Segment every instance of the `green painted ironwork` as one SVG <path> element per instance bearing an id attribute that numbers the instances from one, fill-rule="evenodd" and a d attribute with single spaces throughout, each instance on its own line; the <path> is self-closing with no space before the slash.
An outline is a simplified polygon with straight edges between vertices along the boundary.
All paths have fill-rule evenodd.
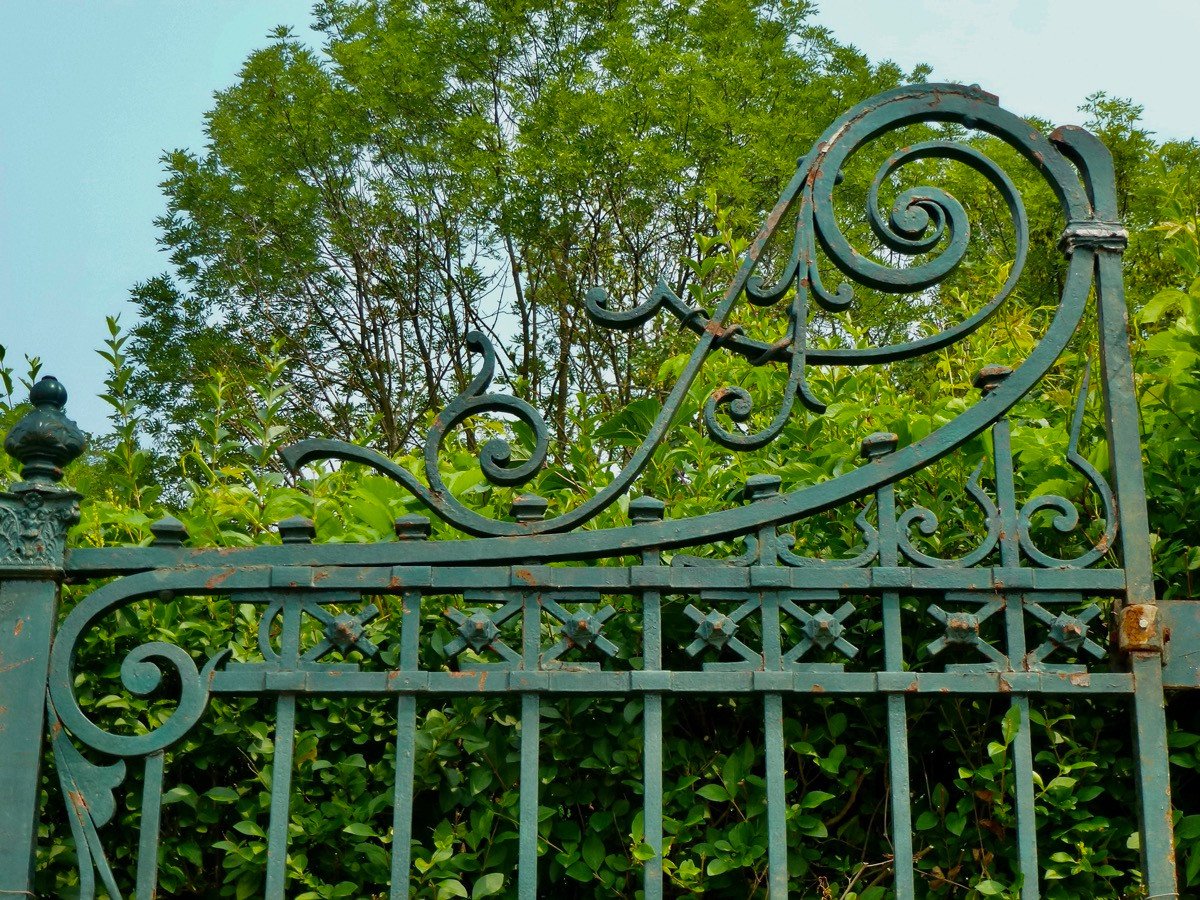
<path id="1" fill-rule="evenodd" d="M 136 896 L 154 896 L 167 751 L 202 723 L 210 697 L 228 695 L 274 698 L 274 759 L 264 896 L 286 896 L 289 812 L 297 704 L 319 695 L 395 697 L 397 714 L 391 896 L 409 896 L 417 708 L 422 699 L 481 693 L 519 698 L 519 867 L 512 884 L 522 898 L 538 895 L 539 737 L 544 699 L 570 695 L 639 697 L 643 702 L 645 897 L 662 898 L 664 697 L 685 694 L 760 697 L 769 834 L 769 890 L 781 898 L 788 888 L 783 700 L 814 693 L 881 697 L 886 701 L 893 881 L 899 897 L 916 896 L 907 721 L 910 695 L 1008 694 L 1015 715 L 1015 797 L 1023 898 L 1039 897 L 1030 710 L 1041 695 L 1108 696 L 1129 705 L 1137 737 L 1143 878 L 1150 897 L 1176 897 L 1163 689 L 1200 687 L 1200 615 L 1189 605 L 1155 603 L 1120 260 L 1126 234 L 1117 221 L 1112 161 L 1097 139 L 1074 127 L 1043 135 L 974 86 L 923 85 L 887 92 L 856 107 L 831 126 L 804 158 L 713 313 L 691 307 L 661 282 L 644 304 L 616 311 L 602 290 L 588 294 L 588 311 L 599 325 L 631 330 L 664 312 L 697 334 L 695 347 L 642 443 L 612 481 L 574 509 L 546 518 L 546 501 L 522 494 L 507 521 L 487 518 L 457 502 L 441 479 L 437 456 L 447 433 L 480 412 L 510 413 L 533 430 L 534 453 L 519 464 L 500 438 L 483 445 L 479 466 L 493 485 L 523 486 L 546 460 L 549 432 L 537 411 L 522 400 L 490 391 L 496 353 L 479 332 L 467 338 L 484 362 L 470 387 L 438 416 L 427 438 L 424 482 L 376 451 L 334 440 L 305 440 L 284 452 L 292 469 L 329 458 L 360 462 L 401 484 L 433 513 L 475 538 L 431 541 L 428 519 L 410 515 L 396 521 L 397 542 L 362 545 L 316 545 L 311 521 L 295 518 L 278 524 L 282 545 L 219 550 L 189 547 L 184 526 L 170 517 L 154 524 L 152 547 L 64 549 L 65 529 L 77 519 L 79 497 L 59 485 L 63 467 L 82 451 L 82 436 L 63 414 L 65 391 L 51 378 L 33 387 L 33 411 L 9 434 L 5 449 L 23 464 L 23 481 L 0 497 L 0 662 L 0 823 L 0 893 L 29 893 L 38 808 L 38 766 L 47 732 L 79 857 L 82 896 L 123 896 L 100 837 L 130 766 L 143 772 Z M 758 448 L 778 438 L 797 401 L 815 413 L 824 408 L 805 380 L 811 365 L 867 366 L 933 352 L 975 331 L 1009 298 L 1021 276 L 1030 238 L 1024 205 L 1010 178 L 980 150 L 947 139 L 912 144 L 888 157 L 868 189 L 867 222 L 882 245 L 911 263 L 889 267 L 854 251 L 833 213 L 832 194 L 845 162 L 864 144 L 914 123 L 945 123 L 981 130 L 1007 143 L 1033 164 L 1061 203 L 1066 276 L 1057 308 L 1036 348 L 1017 368 L 983 367 L 977 403 L 926 437 L 904 447 L 888 432 L 863 436 L 861 466 L 828 481 L 781 494 L 778 477 L 750 478 L 742 505 L 680 520 L 649 496 L 628 501 L 629 525 L 605 529 L 581 528 L 635 487 L 711 353 L 725 351 L 788 370 L 782 404 L 763 430 L 749 431 L 754 398 L 740 386 L 716 392 L 702 411 L 711 439 L 732 451 Z M 878 348 L 832 349 L 809 346 L 810 305 L 834 315 L 853 306 L 856 285 L 899 294 L 938 285 L 962 260 L 970 237 L 966 213 L 958 200 L 933 186 L 902 191 L 886 217 L 879 208 L 879 191 L 901 167 L 925 159 L 951 160 L 975 170 L 1003 198 L 1017 242 L 1013 266 L 998 292 L 962 322 L 937 334 Z M 1095 297 L 1112 488 L 1078 450 L 1089 374 L 1084 371 L 1066 458 L 1097 491 L 1105 519 L 1101 540 L 1072 560 L 1053 556 L 1038 547 L 1030 522 L 1046 509 L 1064 534 L 1079 531 L 1079 511 L 1063 496 L 1017 497 L 1008 413 L 1058 361 L 1086 312 Z M 133 601 L 174 595 L 227 596 L 261 609 L 257 661 L 234 660 L 222 649 L 198 664 L 189 650 L 158 641 L 137 646 L 120 664 L 125 688 L 146 696 L 172 671 L 181 688 L 173 714 L 144 734 L 111 733 L 91 720 L 73 690 L 75 655 L 81 636 Z M 913 537 L 937 533 L 938 517 L 922 505 L 898 510 L 896 484 L 987 431 L 994 447 L 992 471 L 977 467 L 963 488 L 987 523 L 976 547 L 958 558 L 938 558 Z M 801 555 L 781 526 L 856 500 L 868 502 L 857 520 L 865 549 L 852 559 L 824 560 Z M 364 629 L 388 596 L 400 603 L 400 656 L 394 668 L 326 661 L 333 652 L 378 656 Z M 463 599 L 445 613 L 458 634 L 446 647 L 453 669 L 429 671 L 419 663 L 421 606 L 446 595 Z M 777 343 L 757 342 L 729 322 L 737 303 L 778 304 L 788 297 L 788 328 Z M 903 601 L 920 597 L 929 654 L 973 660 L 914 670 L 901 637 L 915 628 Z M 848 625 L 878 609 L 879 667 L 850 668 L 863 649 L 848 637 Z M 633 598 L 642 646 L 622 648 L 606 632 L 617 596 Z M 695 668 L 668 667 L 663 623 L 687 620 Z M 765 246 L 790 223 L 792 252 L 771 285 L 757 271 Z M 105 580 L 56 626 L 58 584 Z M 727 560 L 664 552 L 736 537 L 746 552 Z M 1099 615 L 1116 610 L 1118 666 L 1093 670 L 1089 662 L 1108 656 Z M 848 278 L 832 292 L 821 280 L 819 255 Z M 1169 653 L 1162 652 L 1164 622 L 1175 631 Z M 305 647 L 305 623 L 313 624 L 320 639 Z M 1117 565 L 1095 567 L 1115 546 Z M 597 560 L 605 566 L 555 566 Z M 612 665 L 636 657 L 641 667 Z"/>

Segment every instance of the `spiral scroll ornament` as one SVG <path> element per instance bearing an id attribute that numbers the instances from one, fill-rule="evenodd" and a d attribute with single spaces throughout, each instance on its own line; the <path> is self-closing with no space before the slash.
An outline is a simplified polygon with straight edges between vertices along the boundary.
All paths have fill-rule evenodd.
<path id="1" fill-rule="evenodd" d="M 937 533 L 939 526 L 938 517 L 933 511 L 923 506 L 916 506 L 904 512 L 897 521 L 897 538 L 899 550 L 908 559 L 917 565 L 929 567 L 968 567 L 976 565 L 985 559 L 998 544 L 1000 533 L 1000 515 L 996 505 L 980 484 L 983 463 L 982 459 L 967 481 L 966 490 L 981 511 L 987 524 L 987 533 L 975 549 L 958 558 L 942 558 L 933 556 L 922 551 L 912 542 L 911 527 L 916 524 L 923 535 L 930 537 Z"/>
<path id="2" fill-rule="evenodd" d="M 74 692 L 75 656 L 80 638 L 105 616 L 135 601 L 159 593 L 150 573 L 128 577 L 98 589 L 75 607 L 63 622 L 52 648 L 50 690 L 52 703 L 62 724 L 84 744 L 104 753 L 121 757 L 143 756 L 168 748 L 184 737 L 202 717 L 207 707 L 213 674 L 229 655 L 228 649 L 217 652 L 199 671 L 189 652 L 175 645 L 156 641 L 142 644 L 127 654 L 119 667 L 122 685 L 137 697 L 149 696 L 158 689 L 168 668 L 177 675 L 180 693 L 175 710 L 157 727 L 142 734 L 117 734 L 104 730 L 85 715 Z"/>
<path id="3" fill-rule="evenodd" d="M 1090 166 L 1105 158 L 1091 135 L 1067 128 L 1047 137 L 997 105 L 996 98 L 975 87 L 940 84 L 899 88 L 858 106 L 832 125 L 807 153 L 712 312 L 689 306 L 661 280 L 644 302 L 626 310 L 615 308 L 603 290 L 595 289 L 584 298 L 587 312 L 599 325 L 620 329 L 637 328 L 662 311 L 669 313 L 697 335 L 696 344 L 642 442 L 610 482 L 574 508 L 538 520 L 504 521 L 481 515 L 452 496 L 439 475 L 438 454 L 448 432 L 479 413 L 510 415 L 525 423 L 536 438 L 529 459 L 516 463 L 505 440 L 488 441 L 478 456 L 481 470 L 490 483 L 504 487 L 526 483 L 545 463 L 547 434 L 542 417 L 524 401 L 490 391 L 495 355 L 490 342 L 474 331 L 469 345 L 485 358 L 473 383 L 437 417 L 425 443 L 425 481 L 377 452 L 335 440 L 304 440 L 283 452 L 293 471 L 314 460 L 333 458 L 363 463 L 398 482 L 444 521 L 470 534 L 493 537 L 569 532 L 588 522 L 629 491 L 667 434 L 710 353 L 719 348 L 743 356 L 754 365 L 786 362 L 788 374 L 779 408 L 762 429 L 749 431 L 755 400 L 742 386 L 728 386 L 709 398 L 703 414 L 712 439 L 733 451 L 762 448 L 780 435 L 797 401 L 816 413 L 824 407 L 806 383 L 809 365 L 874 365 L 903 359 L 940 349 L 974 332 L 1011 295 L 1024 269 L 1029 233 L 1025 208 L 1012 181 L 991 158 L 965 143 L 937 139 L 905 147 L 889 156 L 870 182 L 866 220 L 879 241 L 910 264 L 889 266 L 856 252 L 842 232 L 833 207 L 833 192 L 846 162 L 866 144 L 917 122 L 950 124 L 984 131 L 1013 147 L 1037 168 L 1061 203 L 1065 219 L 1076 223 L 1092 221 Z M 922 292 L 940 283 L 963 261 L 971 235 L 963 204 L 935 186 L 903 189 L 885 213 L 880 206 L 881 189 L 902 167 L 924 159 L 950 160 L 975 170 L 997 191 L 1008 211 L 1016 241 L 1013 263 L 1002 287 L 965 319 L 932 335 L 884 346 L 855 348 L 809 347 L 806 333 L 810 301 L 833 315 L 854 305 L 854 284 L 893 293 Z M 686 528 L 658 526 L 675 546 L 795 520 L 811 511 L 865 495 L 944 456 L 1003 416 L 1048 370 L 1075 331 L 1085 306 L 1092 273 L 1092 247 L 1073 245 L 1061 301 L 1039 344 L 1002 388 L 923 439 L 876 463 L 745 509 L 724 510 L 689 520 Z M 787 333 L 771 344 L 751 338 L 729 319 L 743 296 L 752 307 L 789 300 Z M 791 253 L 777 278 L 768 280 L 759 269 L 764 250 L 781 227 L 793 227 Z M 817 265 L 818 249 L 847 279 L 833 292 L 824 285 Z M 626 540 L 614 531 L 610 544 L 621 547 Z M 554 543 L 546 545 L 547 558 L 557 555 Z"/>
<path id="4" fill-rule="evenodd" d="M 1036 565 L 1051 568 L 1084 568 L 1098 561 L 1112 549 L 1118 526 L 1118 522 L 1112 491 L 1104 478 L 1078 450 L 1090 377 L 1090 365 L 1085 368 L 1073 415 L 1066 457 L 1068 462 L 1089 482 L 1100 498 L 1105 526 L 1103 533 L 1095 544 L 1074 558 L 1061 558 L 1045 552 L 1036 545 L 1031 532 L 1034 516 L 1043 511 L 1053 511 L 1052 527 L 1061 534 L 1069 535 L 1079 527 L 1080 517 L 1076 505 L 1065 497 L 1051 494 L 1037 496 L 1030 500 L 1021 508 L 1018 519 L 1018 532 L 1022 550 Z"/>

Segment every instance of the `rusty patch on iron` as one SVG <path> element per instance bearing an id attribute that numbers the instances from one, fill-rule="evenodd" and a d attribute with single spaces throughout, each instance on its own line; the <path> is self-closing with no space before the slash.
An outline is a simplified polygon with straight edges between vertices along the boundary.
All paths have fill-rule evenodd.
<path id="1" fill-rule="evenodd" d="M 1118 624 L 1118 647 L 1125 652 L 1160 652 L 1162 648 L 1161 639 L 1158 628 L 1158 607 L 1152 604 L 1132 604 L 1121 609 Z"/>
<path id="2" fill-rule="evenodd" d="M 20 635 L 23 629 L 25 619 L 18 619 L 14 627 L 13 636 L 16 637 Z"/>
<path id="3" fill-rule="evenodd" d="M 236 570 L 231 568 L 210 577 L 205 583 L 206 590 L 214 590 L 235 574 Z"/>
<path id="4" fill-rule="evenodd" d="M 822 685 L 818 684 L 814 684 L 811 688 L 811 693 L 824 693 L 825 689 Z"/>
<path id="5" fill-rule="evenodd" d="M 514 576 L 528 585 L 532 587 L 536 586 L 537 582 L 534 576 L 528 569 L 522 568 L 514 569 Z"/>
<path id="6" fill-rule="evenodd" d="M 9 672 L 29 663 L 33 662 L 33 656 L 7 665 L 0 665 L 0 673 Z"/>

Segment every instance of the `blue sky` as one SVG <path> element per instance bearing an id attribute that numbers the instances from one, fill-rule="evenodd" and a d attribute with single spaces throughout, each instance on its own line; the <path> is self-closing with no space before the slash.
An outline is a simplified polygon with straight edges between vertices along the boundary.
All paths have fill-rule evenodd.
<path id="1" fill-rule="evenodd" d="M 106 335 L 104 316 L 120 313 L 130 322 L 129 286 L 168 268 L 155 243 L 154 217 L 162 213 L 160 155 L 166 149 L 203 146 L 203 118 L 214 92 L 232 83 L 243 60 L 280 23 L 307 33 L 310 5 L 304 0 L 110 0 L 43 2 L 0 0 L 0 343 L 7 347 L 9 363 L 23 372 L 22 354 L 41 355 L 47 373 L 59 376 L 73 395 L 68 409 L 86 430 L 105 431 L 105 407 L 93 395 L 101 389 L 106 365 L 95 353 Z M 1063 124 L 1080 120 L 1075 108 L 1094 90 L 1131 97 L 1146 107 L 1145 123 L 1162 138 L 1200 137 L 1200 106 L 1194 96 L 1195 40 L 1200 31 L 1200 0 L 1144 0 L 1136 5 L 1098 0 L 821 0 L 818 21 L 875 59 L 892 58 L 907 70 L 922 61 L 934 65 L 934 78 L 979 83 L 1014 111 Z"/>

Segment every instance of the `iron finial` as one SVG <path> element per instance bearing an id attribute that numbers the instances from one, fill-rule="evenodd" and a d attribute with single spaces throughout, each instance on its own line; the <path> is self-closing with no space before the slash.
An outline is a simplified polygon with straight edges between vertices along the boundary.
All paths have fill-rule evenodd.
<path id="1" fill-rule="evenodd" d="M 752 502 L 762 500 L 776 495 L 780 492 L 781 480 L 780 476 L 759 474 L 752 476 L 746 480 L 743 491 L 745 499 Z"/>
<path id="2" fill-rule="evenodd" d="M 399 540 L 427 540 L 431 534 L 431 525 L 428 517 L 417 514 L 410 514 L 397 517 L 394 522 L 395 534 Z"/>
<path id="3" fill-rule="evenodd" d="M 154 539 L 153 546 L 176 547 L 181 546 L 188 536 L 187 528 L 182 522 L 173 516 L 167 515 L 153 522 L 149 527 Z"/>
<path id="4" fill-rule="evenodd" d="M 297 515 L 275 523 L 283 544 L 310 543 L 315 536 L 316 531 L 314 523 L 311 519 Z"/>
<path id="5" fill-rule="evenodd" d="M 517 523 L 526 523 L 540 521 L 545 518 L 548 507 L 548 502 L 545 498 L 532 494 L 521 494 L 512 499 L 512 513 Z"/>
<path id="6" fill-rule="evenodd" d="M 664 502 L 648 495 L 644 495 L 630 501 L 628 509 L 629 518 L 634 524 L 658 521 L 664 520 L 665 506 Z"/>
<path id="7" fill-rule="evenodd" d="M 63 476 L 63 467 L 81 455 L 86 444 L 86 436 L 73 421 L 66 417 L 63 411 L 67 400 L 67 392 L 60 382 L 52 376 L 46 376 L 36 383 L 30 391 L 30 401 L 35 408 L 24 416 L 8 433 L 4 446 L 9 455 L 22 464 L 21 477 L 30 482 L 57 483 Z"/>

